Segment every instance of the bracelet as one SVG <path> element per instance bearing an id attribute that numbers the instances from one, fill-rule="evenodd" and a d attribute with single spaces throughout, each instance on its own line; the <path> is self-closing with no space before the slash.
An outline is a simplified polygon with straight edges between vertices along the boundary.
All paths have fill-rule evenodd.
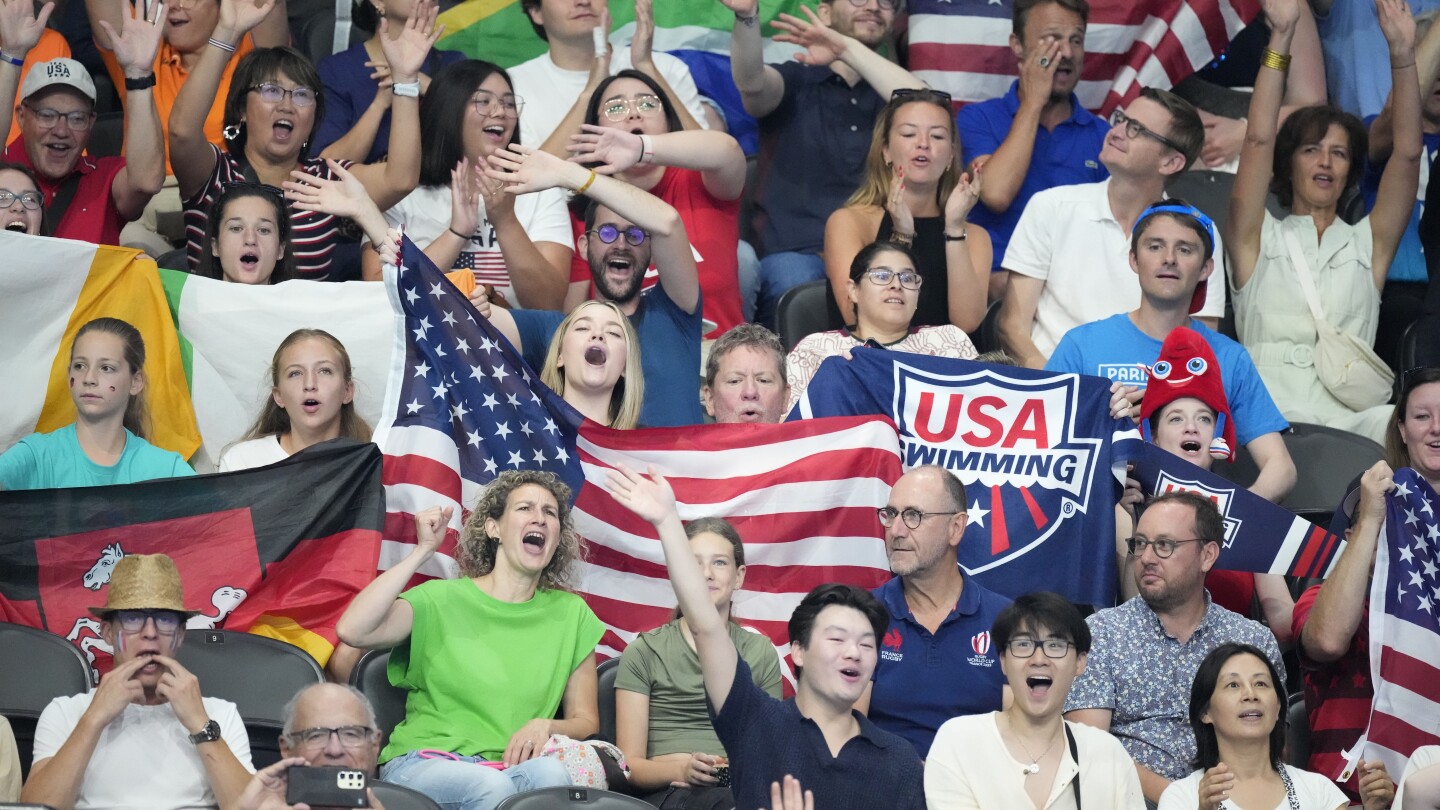
<path id="1" fill-rule="evenodd" d="M 392 84 L 391 89 L 393 93 L 396 97 L 403 97 L 418 98 L 420 95 L 421 83 L 418 80 L 406 83 L 398 83 Z"/>
<path id="2" fill-rule="evenodd" d="M 641 154 L 637 164 L 642 165 L 654 162 L 654 156 L 653 143 L 649 135 L 638 135 L 641 142 Z"/>
<path id="3" fill-rule="evenodd" d="M 1287 54 L 1282 54 L 1267 47 L 1263 50 L 1262 54 L 1261 63 L 1262 67 L 1269 68 L 1283 72 L 1287 71 L 1291 62 L 1291 55 Z"/>
<path id="4" fill-rule="evenodd" d="M 457 231 L 452 227 L 447 226 L 447 230 L 467 243 L 471 238 Z"/>
<path id="5" fill-rule="evenodd" d="M 212 37 L 208 39 L 208 44 L 228 53 L 233 54 L 237 52 L 237 47 Z"/>
<path id="6" fill-rule="evenodd" d="M 964 242 L 968 237 L 968 227 L 963 229 L 958 236 L 953 236 L 947 232 L 944 235 L 944 242 Z"/>
<path id="7" fill-rule="evenodd" d="M 126 91 L 139 91 L 149 89 L 155 87 L 157 83 L 157 77 L 155 73 L 151 71 L 147 76 L 140 78 L 125 78 L 124 85 Z"/>
<path id="8" fill-rule="evenodd" d="M 758 20 L 758 14 L 745 16 L 736 12 L 735 17 L 736 21 L 748 27 L 754 27 Z"/>
<path id="9" fill-rule="evenodd" d="M 901 234 L 893 231 L 889 240 L 907 246 L 911 246 L 914 238 L 914 234 Z"/>
<path id="10" fill-rule="evenodd" d="M 595 171 L 591 170 L 588 178 L 583 185 L 578 188 L 576 192 L 577 195 L 583 195 L 590 187 L 596 179 L 597 175 Z"/>
<path id="11" fill-rule="evenodd" d="M 0 60 L 2 60 L 17 67 L 23 66 L 24 62 L 24 58 L 19 58 L 4 52 L 3 50 L 0 50 Z"/>

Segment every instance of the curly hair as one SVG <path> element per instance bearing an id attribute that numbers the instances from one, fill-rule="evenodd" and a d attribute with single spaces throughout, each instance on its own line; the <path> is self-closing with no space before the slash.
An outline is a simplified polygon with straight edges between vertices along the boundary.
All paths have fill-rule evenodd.
<path id="1" fill-rule="evenodd" d="M 511 494 L 522 486 L 533 485 L 546 489 L 556 500 L 560 523 L 559 542 L 551 558 L 541 573 L 539 587 L 548 590 L 569 590 L 573 564 L 583 558 L 581 539 L 575 530 L 571 512 L 572 490 L 553 473 L 530 470 L 514 470 L 500 473 L 482 492 L 463 528 L 457 549 L 457 562 L 463 575 L 472 578 L 486 575 L 494 570 L 498 554 L 499 538 L 489 536 L 484 526 L 487 520 L 500 521 L 509 507 Z"/>

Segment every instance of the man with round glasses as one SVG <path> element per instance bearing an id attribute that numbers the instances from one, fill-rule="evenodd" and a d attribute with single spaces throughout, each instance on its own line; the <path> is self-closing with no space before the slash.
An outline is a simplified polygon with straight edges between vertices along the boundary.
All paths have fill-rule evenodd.
<path id="1" fill-rule="evenodd" d="M 21 137 L 7 147 L 3 159 L 31 168 L 45 197 L 46 232 L 54 236 L 116 246 L 121 243 L 121 228 L 138 217 L 163 184 L 165 150 L 153 95 L 155 80 L 153 62 L 162 35 L 159 5 L 151 9 L 150 16 L 126 17 L 118 29 L 113 29 L 115 54 L 124 71 L 126 107 L 123 156 L 97 158 L 85 155 L 95 121 L 96 88 L 87 70 L 73 59 L 59 58 L 34 66 L 27 74 L 16 106 L 15 98 L 24 56 L 37 44 L 49 10 L 36 18 L 29 3 L 17 13 L 0 15 L 0 43 L 0 131 L 8 131 L 12 110 L 20 125 Z"/>
<path id="2" fill-rule="evenodd" d="M 1107 730 L 1119 739 L 1134 760 L 1146 801 L 1156 804 L 1168 783 L 1190 774 L 1195 756 L 1195 736 L 1187 721 L 1190 688 L 1199 665 L 1212 649 L 1227 642 L 1248 643 L 1264 651 L 1283 677 L 1285 670 L 1274 635 L 1263 625 L 1240 616 L 1212 602 L 1203 581 L 1218 557 L 1225 530 L 1214 501 L 1195 493 L 1176 490 L 1152 498 L 1140 514 L 1134 536 L 1126 542 L 1140 594 L 1117 607 L 1099 611 L 1086 619 L 1094 640 L 1085 671 L 1076 680 L 1066 701 L 1066 718 Z"/>
<path id="3" fill-rule="evenodd" d="M 251 765 L 248 736 L 233 702 L 201 696 L 199 682 L 174 657 L 183 640 L 186 620 L 199 612 L 185 609 L 179 571 L 168 555 L 127 555 L 113 567 L 105 605 L 90 609 L 101 621 L 102 635 L 114 651 L 113 666 L 94 691 L 53 700 L 39 718 L 34 741 L 34 763 L 21 800 L 68 810 L 129 807 L 166 808 L 230 807 L 249 781 Z"/>
<path id="4" fill-rule="evenodd" d="M 999 710 L 1006 682 L 989 632 L 997 617 L 1011 601 L 982 587 L 960 569 L 957 550 L 967 527 L 966 498 L 963 483 L 945 468 L 928 464 L 907 472 L 894 484 L 886 506 L 877 511 L 885 533 L 886 553 L 894 578 L 873 591 L 890 615 L 889 629 L 882 640 L 873 682 L 857 705 L 876 725 L 909 741 L 922 759 L 926 759 L 937 730 L 950 718 Z"/>

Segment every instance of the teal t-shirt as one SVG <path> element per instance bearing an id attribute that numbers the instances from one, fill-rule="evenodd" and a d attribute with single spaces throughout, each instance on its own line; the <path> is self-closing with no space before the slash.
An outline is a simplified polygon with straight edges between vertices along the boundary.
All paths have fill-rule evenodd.
<path id="1" fill-rule="evenodd" d="M 400 595 L 411 605 L 414 616 L 410 638 L 393 649 L 387 670 L 391 683 L 408 690 L 405 718 L 395 729 L 380 758 L 382 763 L 414 750 L 435 749 L 498 761 L 513 733 L 531 719 L 555 717 L 569 676 L 595 649 L 605 627 L 579 596 L 559 590 L 539 590 L 531 600 L 519 604 L 500 601 L 483 592 L 470 578 L 428 581 Z"/>
<path id="2" fill-rule="evenodd" d="M 21 490 L 101 486 L 194 475 L 194 471 L 179 454 L 156 447 L 127 430 L 125 447 L 118 461 L 112 466 L 97 465 L 85 454 L 78 441 L 74 423 L 51 432 L 30 434 L 0 455 L 0 489 Z"/>

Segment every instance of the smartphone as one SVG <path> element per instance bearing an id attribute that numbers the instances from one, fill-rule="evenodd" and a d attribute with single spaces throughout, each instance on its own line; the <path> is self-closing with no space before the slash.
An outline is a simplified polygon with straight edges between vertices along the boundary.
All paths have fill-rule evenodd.
<path id="1" fill-rule="evenodd" d="M 730 766 L 726 764 L 715 765 L 714 774 L 716 778 L 716 787 L 731 787 L 731 781 Z"/>
<path id="2" fill-rule="evenodd" d="M 315 767 L 297 766 L 287 770 L 287 790 L 286 801 L 291 805 L 303 802 L 313 807 L 370 808 L 367 793 L 367 778 L 364 771 L 337 767 Z"/>

